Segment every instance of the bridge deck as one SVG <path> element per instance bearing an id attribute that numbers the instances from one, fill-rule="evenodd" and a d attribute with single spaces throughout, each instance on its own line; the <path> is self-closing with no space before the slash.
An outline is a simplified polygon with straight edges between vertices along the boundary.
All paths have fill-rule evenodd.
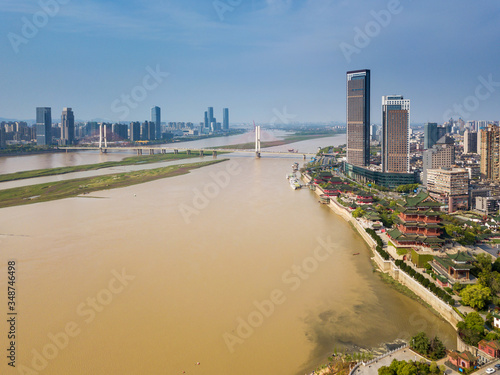
<path id="1" fill-rule="evenodd" d="M 143 146 L 121 147 L 74 147 L 69 146 L 67 147 L 58 147 L 62 150 L 87 151 L 91 150 L 96 151 L 102 150 L 111 151 L 136 151 L 141 150 L 145 151 L 156 150 L 160 151 L 162 150 L 174 152 L 175 150 L 182 151 L 193 151 L 213 152 L 246 153 L 250 153 L 255 154 L 255 150 L 247 149 L 233 149 L 211 148 L 193 148 L 173 147 L 151 146 Z M 316 156 L 316 153 L 304 152 L 273 151 L 260 150 L 260 154 L 271 154 L 297 156 L 301 155 Z M 325 156 L 331 156 L 328 154 L 322 154 Z"/>

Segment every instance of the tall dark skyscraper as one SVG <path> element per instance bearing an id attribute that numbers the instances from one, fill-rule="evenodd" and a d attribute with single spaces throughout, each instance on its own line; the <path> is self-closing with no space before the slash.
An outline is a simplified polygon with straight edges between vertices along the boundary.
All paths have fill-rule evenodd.
<path id="1" fill-rule="evenodd" d="M 74 116 L 72 108 L 64 108 L 62 113 L 61 120 L 61 143 L 66 145 L 70 145 L 74 143 Z"/>
<path id="2" fill-rule="evenodd" d="M 52 127 L 51 108 L 49 107 L 36 107 L 36 133 L 37 145 L 50 145 L 52 142 L 51 125 Z"/>
<path id="3" fill-rule="evenodd" d="M 151 110 L 151 120 L 155 125 L 155 135 L 156 139 L 161 139 L 161 110 L 158 106 L 154 106 Z"/>
<path id="4" fill-rule="evenodd" d="M 382 96 L 382 171 L 388 173 L 409 173 L 409 137 L 410 115 L 410 100 L 406 99 L 399 95 Z"/>
<path id="5" fill-rule="evenodd" d="M 223 123 L 222 130 L 226 131 L 229 130 L 229 110 L 228 108 L 224 108 L 223 111 Z"/>
<path id="6" fill-rule="evenodd" d="M 208 117 L 208 111 L 205 111 L 204 116 L 204 127 L 209 129 L 210 125 Z"/>
<path id="7" fill-rule="evenodd" d="M 370 163 L 370 70 L 347 71 L 347 163 L 357 166 L 368 166 Z"/>
<path id="8" fill-rule="evenodd" d="M 208 123 L 210 127 L 212 123 L 215 122 L 213 111 L 213 107 L 208 107 Z"/>
<path id="9" fill-rule="evenodd" d="M 129 133 L 129 137 L 132 142 L 136 142 L 140 140 L 141 132 L 141 126 L 140 122 L 131 122 L 130 124 Z"/>
<path id="10" fill-rule="evenodd" d="M 431 149 L 447 132 L 446 126 L 438 126 L 437 123 L 426 123 L 424 126 L 424 150 Z"/>

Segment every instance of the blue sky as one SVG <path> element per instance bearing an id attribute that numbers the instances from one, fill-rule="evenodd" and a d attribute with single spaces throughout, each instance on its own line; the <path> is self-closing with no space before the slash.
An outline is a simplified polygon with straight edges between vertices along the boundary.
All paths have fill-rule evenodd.
<path id="1" fill-rule="evenodd" d="M 0 83 L 0 117 L 24 119 L 34 118 L 36 106 L 51 106 L 55 121 L 64 107 L 72 107 L 77 118 L 85 120 L 96 118 L 127 121 L 149 119 L 150 108 L 155 105 L 162 107 L 162 121 L 202 121 L 206 107 L 213 106 L 217 117 L 222 118 L 222 107 L 230 107 L 231 122 L 332 121 L 345 121 L 345 73 L 349 70 L 369 68 L 372 72 L 372 122 L 380 123 L 381 95 L 400 94 L 411 100 L 412 122 L 442 122 L 449 114 L 467 120 L 500 120 L 500 34 L 499 30 L 500 4 L 497 0 L 472 1 L 468 0 L 250 0 L 85 0 L 1 0 L 0 5 L 0 48 L 2 52 Z M 357 36 L 359 31 L 369 35 L 363 39 Z M 161 73 L 149 78 L 151 70 Z M 26 22 L 35 24 L 35 29 L 26 26 Z M 131 96 L 127 102 L 122 95 Z"/>

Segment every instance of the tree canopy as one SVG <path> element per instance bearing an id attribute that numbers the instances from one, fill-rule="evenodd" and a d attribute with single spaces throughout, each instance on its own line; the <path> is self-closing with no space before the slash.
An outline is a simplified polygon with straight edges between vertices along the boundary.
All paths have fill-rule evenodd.
<path id="1" fill-rule="evenodd" d="M 467 314 L 464 320 L 457 324 L 458 332 L 463 341 L 470 345 L 476 346 L 480 340 L 484 338 L 484 321 L 480 315 L 477 311 Z"/>
<path id="2" fill-rule="evenodd" d="M 433 360 L 442 359 L 446 354 L 446 348 L 442 342 L 437 336 L 432 339 L 428 338 L 425 332 L 420 332 L 411 339 L 410 344 L 411 348 L 419 353 L 424 356 Z"/>
<path id="3" fill-rule="evenodd" d="M 389 366 L 383 366 L 379 368 L 378 373 L 380 375 L 426 375 L 430 374 L 439 375 L 444 373 L 435 363 L 429 364 L 421 362 L 411 361 L 398 361 L 395 358 Z"/>
<path id="4" fill-rule="evenodd" d="M 463 304 L 479 310 L 483 309 L 486 305 L 487 301 L 491 298 L 491 288 L 487 287 L 480 284 L 473 285 L 469 285 L 459 293 L 462 299 Z"/>

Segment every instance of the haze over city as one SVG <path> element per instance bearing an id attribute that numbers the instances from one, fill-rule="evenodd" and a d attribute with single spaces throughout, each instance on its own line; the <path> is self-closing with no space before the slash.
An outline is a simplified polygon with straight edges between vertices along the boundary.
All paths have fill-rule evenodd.
<path id="1" fill-rule="evenodd" d="M 277 113 L 288 113 L 290 121 L 345 122 L 345 71 L 355 69 L 372 69 L 372 122 L 380 123 L 380 102 L 382 95 L 400 94 L 412 100 L 412 122 L 444 121 L 449 114 L 456 118 L 489 120 L 498 118 L 499 84 L 490 84 L 500 82 L 498 21 L 500 10 L 499 1 L 489 0 L 479 2 L 461 1 L 294 1 L 290 0 L 206 1 L 193 0 L 147 1 L 51 1 L 3 0 L 0 5 L 2 20 L 0 25 L 3 73 L 0 79 L 2 89 L 0 118 L 34 119 L 36 106 L 51 106 L 57 114 L 65 107 L 72 107 L 78 119 L 89 120 L 99 118 L 111 121 L 130 121 L 148 118 L 150 108 L 155 105 L 162 107 L 164 121 L 200 121 L 207 106 L 232 108 L 231 122 L 270 122 Z M 125 112 L 123 95 L 135 96 Z M 157 71 L 156 80 L 145 82 L 145 76 Z M 453 107 L 457 104 L 470 109 L 460 113 Z M 483 85 L 478 97 L 477 87 Z"/>

